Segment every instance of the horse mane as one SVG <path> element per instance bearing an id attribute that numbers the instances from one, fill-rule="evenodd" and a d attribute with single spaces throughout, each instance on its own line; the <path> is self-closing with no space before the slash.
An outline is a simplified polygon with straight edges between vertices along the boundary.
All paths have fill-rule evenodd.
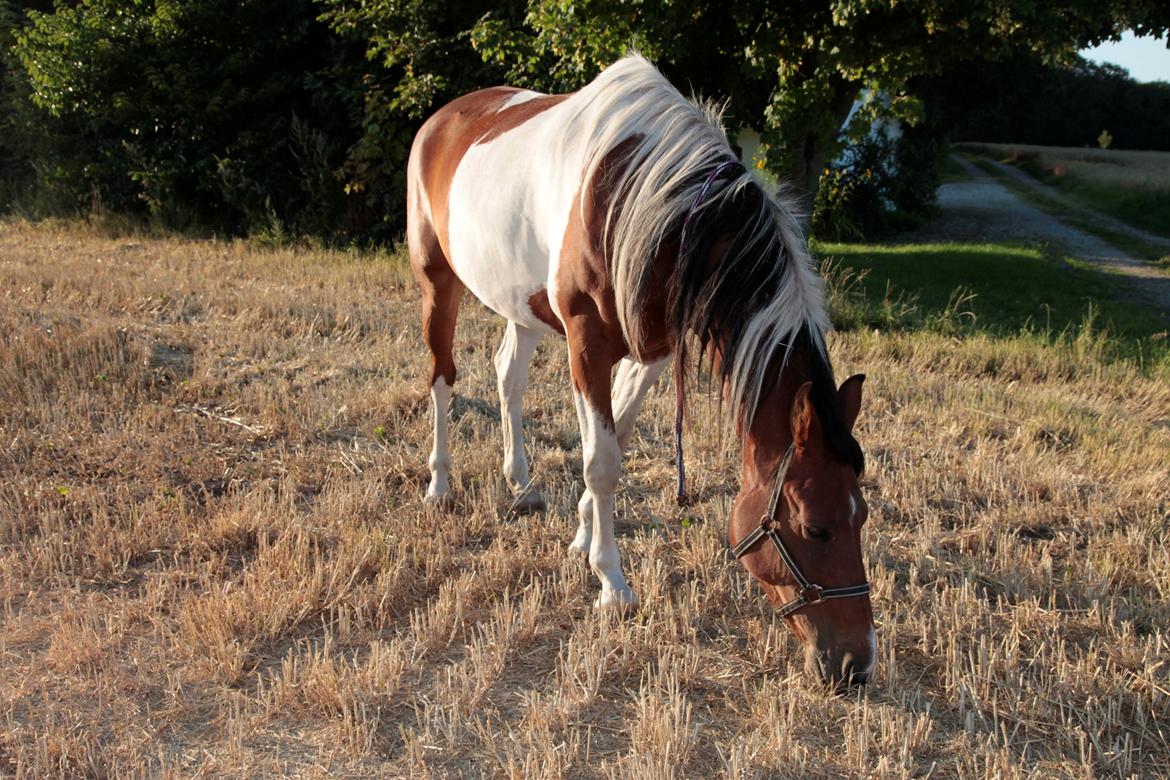
<path id="1" fill-rule="evenodd" d="M 814 381 L 814 403 L 832 448 L 860 471 L 860 448 L 841 423 L 833 377 L 823 333 L 830 327 L 822 290 L 794 204 L 779 192 L 770 192 L 742 164 L 711 180 L 720 167 L 736 159 L 726 137 L 719 106 L 686 99 L 651 63 L 635 53 L 616 62 L 578 93 L 583 111 L 597 118 L 587 143 L 584 181 L 591 181 L 609 154 L 620 148 L 621 165 L 610 168 L 605 184 L 612 192 L 605 217 L 605 242 L 621 327 L 631 352 L 638 357 L 643 333 L 642 313 L 647 296 L 664 292 L 651 283 L 654 260 L 662 248 L 678 246 L 678 257 L 666 285 L 668 335 L 675 350 L 680 384 L 689 338 L 697 339 L 700 355 L 719 344 L 719 370 L 732 408 L 741 412 L 743 425 L 749 428 L 770 376 L 774 381 L 796 347 L 807 352 Z M 708 267 L 711 249 L 717 241 L 730 241 L 723 259 L 715 268 Z M 778 357 L 778 371 L 768 372 Z"/>

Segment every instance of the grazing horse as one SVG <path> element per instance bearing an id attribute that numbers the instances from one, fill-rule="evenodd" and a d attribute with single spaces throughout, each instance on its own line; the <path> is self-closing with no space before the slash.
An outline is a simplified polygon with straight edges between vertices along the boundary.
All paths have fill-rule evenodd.
<path id="1" fill-rule="evenodd" d="M 448 409 L 456 374 L 451 343 L 464 287 L 508 322 L 495 361 L 502 415 L 504 476 L 522 504 L 542 506 L 530 482 L 522 435 L 521 406 L 531 356 L 543 335 L 554 332 L 565 336 L 583 448 L 585 489 L 578 506 L 580 524 L 570 548 L 585 554 L 602 586 L 596 607 L 632 608 L 639 601 L 624 577 L 613 529 L 614 496 L 622 456 L 644 397 L 673 355 L 681 424 L 687 351 L 708 356 L 722 383 L 731 424 L 742 440 L 741 485 L 729 523 L 729 540 L 739 558 L 807 647 L 807 666 L 835 685 L 865 681 L 876 660 L 876 642 L 859 541 L 867 510 L 858 485 L 864 457 L 851 432 L 861 404 L 861 375 L 836 387 L 823 336 L 828 324 L 823 295 L 802 231 L 788 204 L 765 190 L 734 156 L 715 110 L 688 101 L 645 59 L 629 55 L 603 71 L 592 83 L 572 95 L 548 95 L 506 87 L 479 90 L 445 105 L 426 122 L 413 142 L 408 169 L 408 238 L 412 268 L 422 290 L 423 335 L 432 355 L 430 386 L 435 424 L 428 500 L 450 502 Z"/>

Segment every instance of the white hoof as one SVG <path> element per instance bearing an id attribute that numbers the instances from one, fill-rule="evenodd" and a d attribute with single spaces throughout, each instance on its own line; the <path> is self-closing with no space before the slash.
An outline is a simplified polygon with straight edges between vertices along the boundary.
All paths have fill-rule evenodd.
<path id="1" fill-rule="evenodd" d="M 620 589 L 604 589 L 594 603 L 595 608 L 601 610 L 616 609 L 625 614 L 629 614 L 636 610 L 639 604 L 639 598 L 628 586 Z"/>
<path id="2" fill-rule="evenodd" d="M 429 489 L 428 490 L 424 500 L 427 505 L 441 509 L 451 509 L 454 505 L 454 498 L 450 491 L 444 492 L 440 492 Z"/>
<path id="3" fill-rule="evenodd" d="M 574 552 L 587 557 L 592 541 L 592 537 L 591 530 L 588 525 L 582 524 L 579 528 L 574 539 L 569 545 L 569 549 Z"/>

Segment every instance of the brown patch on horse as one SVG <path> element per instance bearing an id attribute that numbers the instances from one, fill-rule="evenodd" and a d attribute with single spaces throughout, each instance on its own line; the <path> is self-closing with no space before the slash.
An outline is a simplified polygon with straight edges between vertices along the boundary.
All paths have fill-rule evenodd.
<path id="1" fill-rule="evenodd" d="M 522 90 L 508 87 L 494 87 L 463 96 L 442 107 L 420 129 L 416 142 L 425 192 L 436 234 L 445 254 L 449 257 L 448 202 L 451 183 L 459 164 L 470 147 L 493 139 L 563 101 L 569 95 L 540 96 L 502 110 L 505 103 Z"/>
<path id="2" fill-rule="evenodd" d="M 626 344 L 617 310 L 616 299 L 608 264 L 609 247 L 604 242 L 606 215 L 614 195 L 609 183 L 617 180 L 629 147 L 636 139 L 630 139 L 618 145 L 603 158 L 591 181 L 584 183 L 574 199 L 562 246 L 557 278 L 558 305 L 565 322 L 572 356 L 591 349 L 594 355 L 603 354 L 607 357 L 592 368 L 582 365 L 583 375 L 573 374 L 574 385 L 588 398 L 604 389 L 608 396 L 611 369 L 616 362 L 633 351 L 649 362 L 669 354 L 672 348 L 667 335 L 664 299 L 649 300 L 643 314 L 644 343 L 633 350 Z M 669 276 L 677 246 L 663 246 L 654 260 L 651 273 L 653 286 L 661 287 Z M 604 406 L 609 407 L 607 396 Z"/>
<path id="3" fill-rule="evenodd" d="M 537 115 L 553 107 L 568 98 L 568 94 L 560 95 L 541 95 L 509 107 L 499 112 L 496 116 L 497 121 L 493 127 L 475 141 L 474 145 L 489 143 L 510 130 L 515 128 Z"/>
<path id="4" fill-rule="evenodd" d="M 602 239 L 607 205 L 610 195 L 606 186 L 606 170 L 615 160 L 612 152 L 603 161 L 591 182 L 585 183 L 574 198 L 562 245 L 557 274 L 557 301 L 570 349 L 571 375 L 575 387 L 612 427 L 613 421 L 610 393 L 612 368 L 628 351 L 618 316 L 614 291 Z"/>
<path id="5" fill-rule="evenodd" d="M 541 289 L 528 298 L 528 305 L 534 316 L 563 336 L 565 332 L 564 326 L 554 313 L 552 309 L 547 289 Z"/>

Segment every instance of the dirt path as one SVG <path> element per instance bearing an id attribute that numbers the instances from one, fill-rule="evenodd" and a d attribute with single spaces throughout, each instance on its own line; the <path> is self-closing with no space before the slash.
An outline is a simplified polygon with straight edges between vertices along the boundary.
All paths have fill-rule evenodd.
<path id="1" fill-rule="evenodd" d="M 1170 252 L 1170 239 L 1133 226 L 1105 214 L 1094 211 L 1086 207 L 1075 199 L 1064 193 L 1039 181 L 1016 167 L 987 158 L 982 158 L 999 173 L 1029 188 L 1089 221 L 1112 232 L 1123 234 L 1136 238 Z"/>
<path id="2" fill-rule="evenodd" d="M 955 156 L 970 179 L 946 183 L 939 188 L 938 201 L 942 214 L 939 219 L 913 235 L 914 240 L 1020 240 L 1059 244 L 1073 256 L 1126 279 L 1134 295 L 1170 315 L 1170 275 L 1142 262 L 1094 235 L 1071 226 L 1027 203 L 975 165 Z"/>

